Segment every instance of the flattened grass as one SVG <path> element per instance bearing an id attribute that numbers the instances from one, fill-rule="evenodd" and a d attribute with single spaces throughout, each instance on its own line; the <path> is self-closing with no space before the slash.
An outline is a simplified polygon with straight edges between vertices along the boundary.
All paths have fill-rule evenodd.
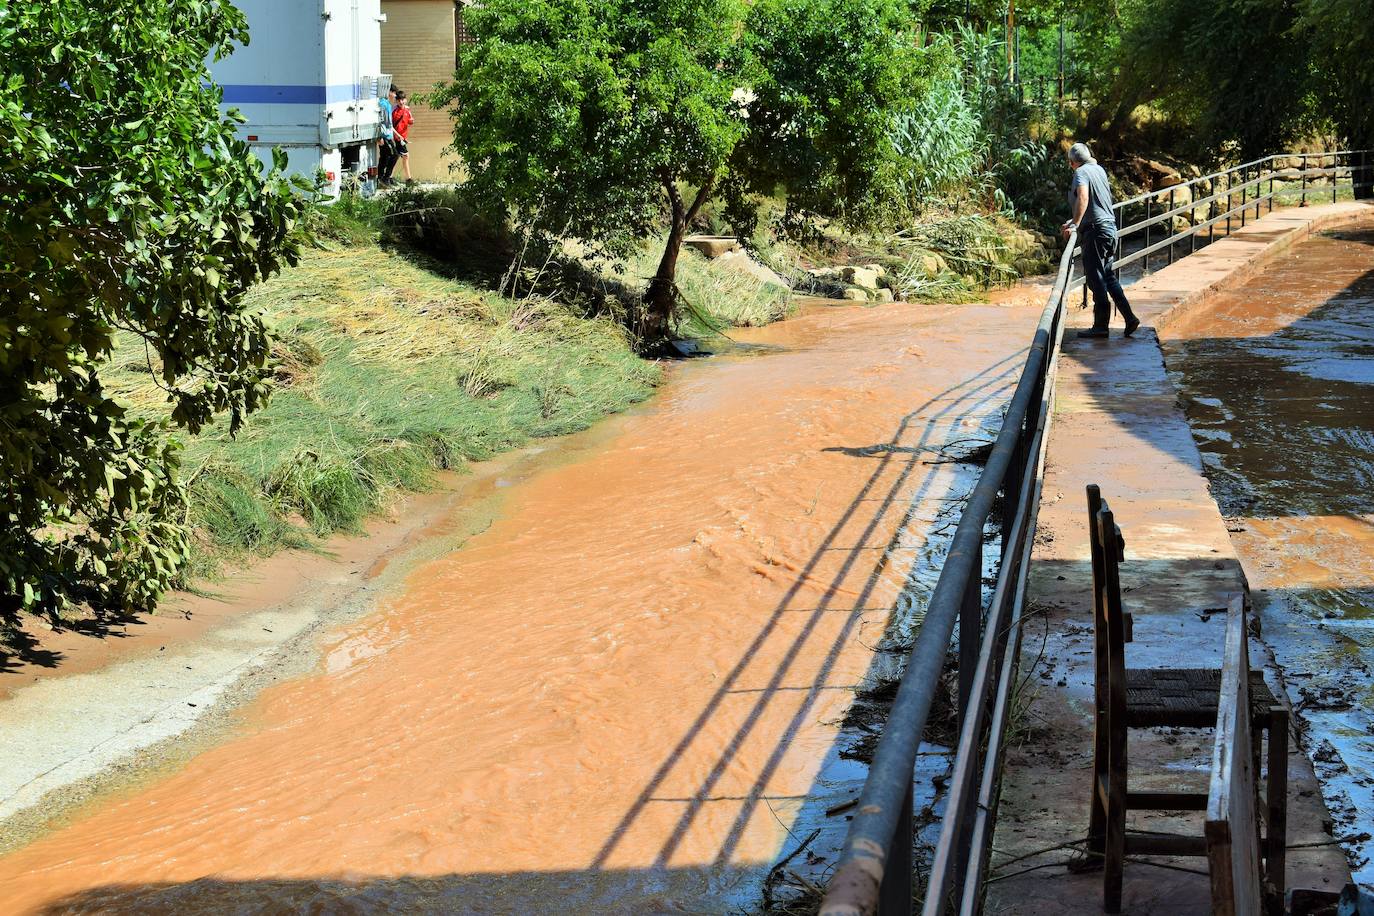
<path id="1" fill-rule="evenodd" d="M 426 488 L 435 469 L 460 467 L 538 438 L 573 432 L 647 397 L 659 380 L 659 367 L 636 356 L 625 333 L 611 320 L 582 317 L 547 299 L 506 299 L 428 271 L 400 253 L 365 244 L 309 252 L 299 264 L 249 294 L 279 334 L 277 388 L 267 408 L 253 415 L 234 439 L 219 425 L 185 441 L 185 465 L 201 556 L 189 574 L 204 574 L 225 554 L 264 554 L 338 531 L 353 531 L 401 492 Z M 167 409 L 140 342 L 123 339 L 105 375 L 106 384 L 142 415 L 157 416 Z"/>
<path id="2" fill-rule="evenodd" d="M 677 279 L 681 295 L 690 308 L 678 317 L 678 332 L 686 336 L 708 335 L 714 327 L 759 327 L 787 317 L 795 306 L 791 291 L 783 286 L 766 283 L 745 271 L 719 267 L 691 247 L 685 247 L 680 256 Z M 653 250 L 630 261 L 628 271 L 646 277 L 654 273 L 660 252 Z M 641 285 L 647 289 L 647 280 Z"/>

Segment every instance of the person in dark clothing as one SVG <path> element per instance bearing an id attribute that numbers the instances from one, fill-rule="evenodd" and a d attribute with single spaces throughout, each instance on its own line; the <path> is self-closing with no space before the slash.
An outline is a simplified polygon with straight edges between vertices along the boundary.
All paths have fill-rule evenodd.
<path id="1" fill-rule="evenodd" d="M 1082 252 L 1084 276 L 1093 296 L 1094 321 L 1091 329 L 1079 331 L 1077 336 L 1088 338 L 1107 338 L 1113 302 L 1125 321 L 1124 336 L 1129 337 L 1138 329 L 1140 322 L 1132 310 L 1114 269 L 1117 241 L 1117 227 L 1112 207 L 1113 203 L 1106 172 L 1092 157 L 1089 149 L 1084 143 L 1076 143 L 1070 148 L 1068 156 L 1073 175 L 1070 191 L 1070 200 L 1073 216 L 1062 228 L 1066 238 L 1076 227 Z"/>
<path id="2" fill-rule="evenodd" d="M 379 99 L 380 129 L 378 167 L 379 183 L 383 186 L 391 185 L 391 175 L 394 168 L 396 157 L 393 117 L 395 91 L 394 88 L 388 91 L 387 97 Z"/>

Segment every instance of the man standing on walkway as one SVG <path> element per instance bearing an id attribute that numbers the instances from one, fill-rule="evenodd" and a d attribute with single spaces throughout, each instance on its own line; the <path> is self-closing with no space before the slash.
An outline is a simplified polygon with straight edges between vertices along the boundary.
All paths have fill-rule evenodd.
<path id="1" fill-rule="evenodd" d="M 1112 207 L 1113 202 L 1106 172 L 1093 158 L 1086 143 L 1075 143 L 1069 150 L 1068 156 L 1073 175 L 1070 192 L 1070 200 L 1073 216 L 1062 228 L 1066 238 L 1076 227 L 1082 252 L 1083 269 L 1087 284 L 1093 295 L 1094 321 L 1091 329 L 1079 331 L 1077 336 L 1087 338 L 1107 338 L 1113 302 L 1125 321 L 1125 336 L 1129 337 L 1138 329 L 1140 322 L 1133 312 L 1114 270 L 1114 261 L 1117 245 L 1117 227 Z"/>

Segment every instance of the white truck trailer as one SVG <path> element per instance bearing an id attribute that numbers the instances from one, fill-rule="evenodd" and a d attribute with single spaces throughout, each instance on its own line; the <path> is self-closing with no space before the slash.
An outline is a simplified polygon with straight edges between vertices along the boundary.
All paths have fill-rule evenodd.
<path id="1" fill-rule="evenodd" d="M 232 0 L 248 19 L 250 42 L 222 60 L 210 63 L 214 79 L 222 88 L 223 109 L 236 109 L 247 119 L 238 132 L 265 162 L 271 162 L 273 148 L 280 148 L 288 155 L 289 171 L 310 178 L 323 175 L 327 193 L 336 198 L 347 175 L 354 175 L 370 192 L 375 176 L 380 120 L 379 98 L 389 90 L 390 77 L 381 73 L 381 0 Z"/>

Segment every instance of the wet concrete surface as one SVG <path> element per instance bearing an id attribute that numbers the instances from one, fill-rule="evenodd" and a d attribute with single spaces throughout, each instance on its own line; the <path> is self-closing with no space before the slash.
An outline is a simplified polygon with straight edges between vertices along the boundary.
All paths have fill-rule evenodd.
<path id="1" fill-rule="evenodd" d="M 1252 280 L 1210 299 L 1206 308 L 1177 323 L 1165 350 L 1184 401 L 1214 494 L 1226 517 L 1261 616 L 1266 642 L 1273 650 L 1304 728 L 1304 746 L 1322 779 L 1323 789 L 1360 883 L 1374 884 L 1370 859 L 1374 804 L 1374 683 L 1370 669 L 1374 662 L 1374 222 L 1326 233 L 1301 243 Z"/>
<path id="2" fill-rule="evenodd" d="M 1151 323 L 1171 326 L 1204 309 L 1217 286 L 1255 275 L 1255 264 L 1278 256 L 1326 218 L 1348 218 L 1345 210 L 1278 213 L 1130 287 L 1131 299 L 1147 326 L 1131 340 L 1065 341 L 1030 588 L 1031 606 L 1023 636 L 1023 673 L 1026 711 L 1011 737 L 986 909 L 993 914 L 1101 913 L 1101 873 L 1070 874 L 1065 866 L 1086 831 L 1093 736 L 1091 578 L 1084 487 L 1097 482 L 1115 511 L 1127 544 L 1122 573 L 1124 603 L 1135 618 L 1134 641 L 1126 647 L 1130 667 L 1214 667 L 1219 663 L 1227 599 L 1247 586 L 1228 525 L 1210 492 L 1201 457 Z M 1310 762 L 1295 742 L 1289 762 L 1288 886 L 1339 891 L 1350 872 L 1331 832 L 1333 825 Z M 1159 729 L 1131 734 L 1131 788 L 1204 791 L 1212 753 L 1209 733 Z M 1202 914 L 1212 911 L 1205 859 L 1149 859 L 1126 863 L 1124 911 L 1138 914 Z M 1201 834 L 1201 817 L 1142 812 L 1131 816 L 1133 829 Z M 1251 662 L 1281 694 L 1283 679 L 1264 642 L 1251 639 Z"/>
<path id="3" fill-rule="evenodd" d="M 730 912 L 754 908 L 775 861 L 835 798 L 852 794 L 863 769 L 840 754 L 856 737 L 840 727 L 856 689 L 882 676 L 904 634 L 917 625 L 953 519 L 979 468 L 948 459 L 993 436 L 1039 313 L 1038 306 L 895 306 L 819 306 L 774 327 L 735 334 L 747 347 L 726 357 L 680 364 L 649 406 L 600 426 L 594 444 L 510 483 L 493 523 L 462 546 L 420 562 L 364 612 L 313 637 L 309 676 L 286 678 L 234 713 L 229 733 L 94 800 L 43 837 L 0 859 L 6 913 L 433 912 L 437 913 Z M 822 864 L 829 853 L 817 846 L 805 858 Z"/>

